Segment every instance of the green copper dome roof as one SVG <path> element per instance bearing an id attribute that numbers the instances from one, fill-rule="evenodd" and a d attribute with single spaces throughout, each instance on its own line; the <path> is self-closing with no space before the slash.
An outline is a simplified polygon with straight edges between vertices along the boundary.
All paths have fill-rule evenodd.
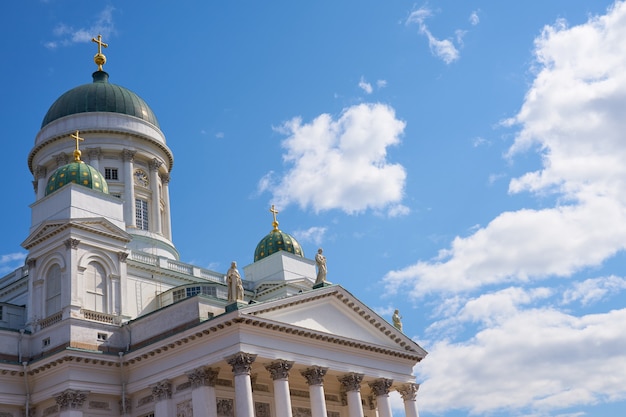
<path id="1" fill-rule="evenodd" d="M 96 70 L 93 74 L 93 83 L 79 86 L 68 91 L 59 97 L 52 105 L 43 119 L 42 128 L 53 121 L 69 115 L 88 112 L 108 112 L 124 114 L 140 118 L 158 127 L 159 125 L 155 115 L 146 102 L 133 92 L 123 87 L 108 82 L 108 73 Z"/>
<path id="2" fill-rule="evenodd" d="M 48 195 L 59 189 L 69 183 L 75 183 L 108 194 L 108 185 L 102 175 L 93 167 L 81 161 L 75 161 L 58 168 L 49 178 L 46 188 L 45 195 Z"/>
<path id="3" fill-rule="evenodd" d="M 274 229 L 259 242 L 256 248 L 254 256 L 254 262 L 258 261 L 276 252 L 283 250 L 304 258 L 303 250 L 300 245 L 292 236 L 277 229 Z"/>

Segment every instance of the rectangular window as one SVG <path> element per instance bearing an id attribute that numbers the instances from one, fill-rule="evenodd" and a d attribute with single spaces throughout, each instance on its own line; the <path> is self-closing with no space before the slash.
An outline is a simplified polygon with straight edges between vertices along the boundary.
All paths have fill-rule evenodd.
<path id="1" fill-rule="evenodd" d="M 105 179 L 108 180 L 118 180 L 118 169 L 116 168 L 105 168 Z"/>
<path id="2" fill-rule="evenodd" d="M 46 347 L 51 345 L 50 344 L 51 342 L 49 337 L 42 340 L 42 347 Z"/>
<path id="3" fill-rule="evenodd" d="M 97 340 L 100 341 L 106 341 L 108 338 L 108 334 L 104 333 L 98 333 L 97 336 Z"/>
<path id="4" fill-rule="evenodd" d="M 140 199 L 135 199 L 136 208 L 136 228 L 143 230 L 148 230 L 148 201 Z"/>
<path id="5" fill-rule="evenodd" d="M 3 319 L 3 306 L 0 306 L 0 321 L 4 320 Z"/>

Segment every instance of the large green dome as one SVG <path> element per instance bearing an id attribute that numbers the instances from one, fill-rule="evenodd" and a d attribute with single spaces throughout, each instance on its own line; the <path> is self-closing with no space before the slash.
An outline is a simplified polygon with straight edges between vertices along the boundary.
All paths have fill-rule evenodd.
<path id="1" fill-rule="evenodd" d="M 299 243 L 290 235 L 275 228 L 259 242 L 256 248 L 254 256 L 254 262 L 258 261 L 276 252 L 283 250 L 304 258 L 303 251 Z"/>
<path id="2" fill-rule="evenodd" d="M 42 128 L 53 121 L 69 115 L 88 112 L 108 112 L 124 114 L 140 118 L 158 127 L 159 125 L 155 115 L 146 102 L 133 92 L 123 87 L 108 82 L 108 73 L 96 70 L 93 74 L 93 83 L 79 86 L 68 91 L 59 97 L 52 105 L 43 119 Z"/>
<path id="3" fill-rule="evenodd" d="M 108 185 L 100 172 L 93 167 L 79 160 L 70 163 L 60 167 L 49 177 L 46 188 L 45 195 L 48 195 L 59 189 L 69 183 L 74 183 L 108 194 Z"/>

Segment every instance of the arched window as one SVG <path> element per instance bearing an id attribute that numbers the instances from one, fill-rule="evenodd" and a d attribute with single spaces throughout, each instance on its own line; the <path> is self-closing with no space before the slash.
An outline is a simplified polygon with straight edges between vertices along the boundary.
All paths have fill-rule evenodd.
<path id="1" fill-rule="evenodd" d="M 85 303 L 84 308 L 93 311 L 106 313 L 106 274 L 104 268 L 99 264 L 95 262 L 90 262 L 84 272 Z"/>
<path id="2" fill-rule="evenodd" d="M 59 265 L 55 263 L 48 271 L 46 278 L 46 301 L 45 305 L 46 317 L 47 317 L 61 310 L 61 269 Z"/>

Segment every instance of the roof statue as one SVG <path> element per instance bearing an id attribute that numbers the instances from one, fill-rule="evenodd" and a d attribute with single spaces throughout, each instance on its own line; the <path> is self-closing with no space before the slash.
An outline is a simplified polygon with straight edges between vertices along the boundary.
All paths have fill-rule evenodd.
<path id="1" fill-rule="evenodd" d="M 395 328 L 401 331 L 402 331 L 402 321 L 401 323 L 402 316 L 400 316 L 398 308 L 397 310 L 396 308 L 392 317 L 393 324 Z"/>
<path id="2" fill-rule="evenodd" d="M 316 279 L 315 284 L 323 284 L 326 280 L 327 271 L 326 258 L 323 254 L 323 249 L 319 248 L 317 253 L 315 257 L 317 268 L 317 275 Z"/>
<path id="3" fill-rule="evenodd" d="M 237 268 L 237 264 L 235 261 L 231 261 L 231 266 L 227 272 L 226 279 L 228 287 L 228 301 L 233 302 L 244 301 L 244 293 L 242 281 L 240 274 Z"/>

